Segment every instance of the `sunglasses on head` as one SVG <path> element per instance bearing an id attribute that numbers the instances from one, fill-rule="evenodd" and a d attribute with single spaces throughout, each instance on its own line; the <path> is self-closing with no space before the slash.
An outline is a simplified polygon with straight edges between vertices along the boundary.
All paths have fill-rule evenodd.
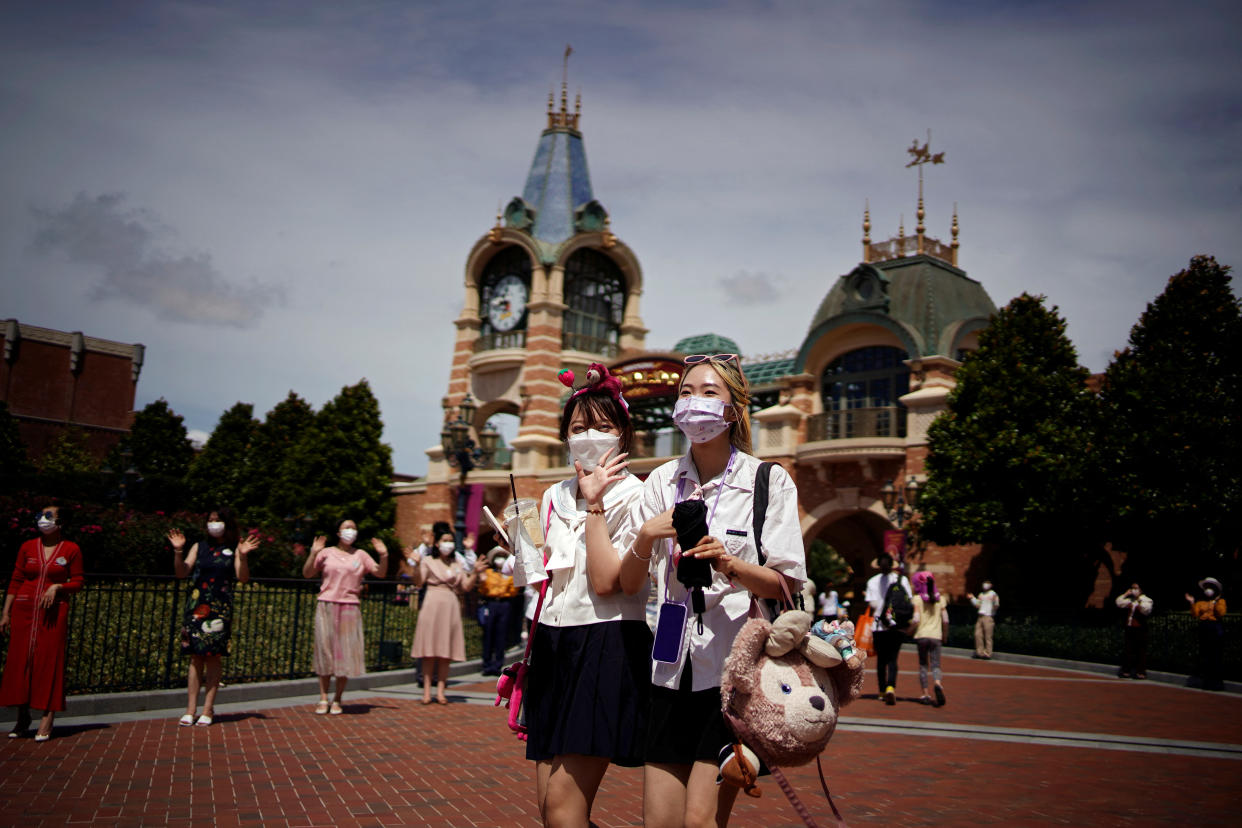
<path id="1" fill-rule="evenodd" d="M 682 363 L 686 365 L 694 365 L 707 362 L 714 363 L 726 363 L 732 361 L 737 361 L 739 358 L 737 354 L 715 354 L 711 355 L 703 354 L 686 356 Z"/>

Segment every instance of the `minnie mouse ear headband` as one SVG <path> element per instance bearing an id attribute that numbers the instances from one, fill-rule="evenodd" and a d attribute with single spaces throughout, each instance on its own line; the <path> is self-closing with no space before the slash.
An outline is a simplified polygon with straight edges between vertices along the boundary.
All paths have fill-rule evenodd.
<path id="1" fill-rule="evenodd" d="M 586 384 L 573 392 L 570 399 L 589 390 L 594 391 L 602 390 L 610 394 L 628 413 L 629 407 L 622 394 L 622 387 L 619 379 L 611 374 L 604 365 L 597 363 L 591 363 L 586 373 Z M 575 376 L 572 370 L 564 369 L 558 373 L 558 380 L 567 387 L 572 388 Z"/>

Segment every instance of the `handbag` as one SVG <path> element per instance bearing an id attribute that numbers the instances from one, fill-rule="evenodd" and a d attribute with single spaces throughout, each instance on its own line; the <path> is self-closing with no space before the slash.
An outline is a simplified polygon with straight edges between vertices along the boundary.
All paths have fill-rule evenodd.
<path id="1" fill-rule="evenodd" d="M 870 605 L 866 610 L 855 625 L 855 644 L 856 648 L 865 652 L 869 658 L 875 655 L 872 626 L 874 621 Z"/>
<path id="2" fill-rule="evenodd" d="M 504 668 L 497 682 L 497 695 L 493 706 L 499 706 L 503 703 L 508 710 L 507 725 L 519 740 L 526 741 L 528 737 L 523 704 L 523 698 L 529 670 L 529 658 L 534 641 L 536 628 L 550 579 L 546 579 L 541 583 L 538 601 L 527 639 L 527 643 L 522 659 Z M 545 539 L 550 525 L 551 502 L 550 500 L 545 525 Z"/>

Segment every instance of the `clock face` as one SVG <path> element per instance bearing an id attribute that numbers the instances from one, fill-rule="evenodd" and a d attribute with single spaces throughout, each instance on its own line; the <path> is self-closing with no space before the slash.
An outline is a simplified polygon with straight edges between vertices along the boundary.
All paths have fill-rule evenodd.
<path id="1" fill-rule="evenodd" d="M 504 332 L 514 329 L 524 316 L 527 300 L 527 287 L 520 277 L 511 274 L 503 277 L 496 283 L 486 309 L 489 322 L 496 331 Z"/>

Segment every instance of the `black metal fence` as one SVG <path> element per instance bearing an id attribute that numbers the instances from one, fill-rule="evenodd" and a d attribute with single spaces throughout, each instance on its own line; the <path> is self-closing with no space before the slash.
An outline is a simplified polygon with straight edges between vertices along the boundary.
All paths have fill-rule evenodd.
<path id="1" fill-rule="evenodd" d="M 1106 608 L 1074 610 L 1001 613 L 995 624 L 994 649 L 999 652 L 1033 655 L 1112 665 L 1120 664 L 1124 634 L 1118 611 Z M 1149 620 L 1148 669 L 1190 675 L 1196 671 L 1199 648 L 1199 622 L 1186 612 L 1155 613 Z M 1228 615 L 1224 617 L 1223 658 L 1224 678 L 1242 681 L 1242 615 Z M 949 606 L 951 624 L 948 645 L 973 649 L 976 613 L 969 605 Z"/>
<path id="2" fill-rule="evenodd" d="M 85 589 L 71 600 L 65 685 L 69 694 L 154 690 L 185 686 L 188 660 L 180 654 L 179 633 L 190 586 L 189 581 L 167 577 L 90 574 Z M 235 586 L 230 653 L 223 661 L 223 678 L 227 684 L 310 677 L 313 672 L 313 622 L 319 582 L 301 579 L 254 579 Z M 395 582 L 367 581 L 361 601 L 368 672 L 415 666 L 409 655 L 416 617 L 417 593 L 402 597 Z M 481 652 L 481 630 L 474 618 L 474 602 L 469 596 L 462 602 L 467 658 L 477 658 Z"/>

